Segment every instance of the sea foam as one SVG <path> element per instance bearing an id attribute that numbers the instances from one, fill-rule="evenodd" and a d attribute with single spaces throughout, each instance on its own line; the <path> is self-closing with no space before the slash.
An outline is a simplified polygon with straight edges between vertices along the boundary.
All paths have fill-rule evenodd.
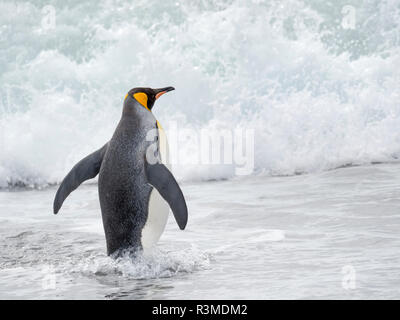
<path id="1" fill-rule="evenodd" d="M 399 72 L 400 58 L 398 25 L 400 18 L 398 1 L 373 2 L 367 0 L 360 6 L 354 3 L 356 18 L 354 29 L 344 29 L 341 23 L 343 16 L 341 5 L 308 0 L 300 1 L 169 1 L 143 0 L 130 4 L 120 1 L 101 1 L 95 4 L 55 3 L 56 25 L 52 28 L 44 28 L 42 22 L 46 1 L 17 3 L 4 0 L 0 5 L 0 36 L 4 45 L 0 61 L 0 187 L 23 185 L 37 187 L 59 182 L 75 163 L 110 139 L 120 116 L 123 98 L 128 90 L 136 86 L 161 87 L 171 85 L 178 89 L 157 101 L 153 112 L 167 131 L 172 120 L 184 128 L 195 129 L 243 128 L 254 130 L 254 173 L 286 175 L 325 170 L 349 164 L 360 164 L 397 159 L 400 154 L 400 119 Z M 180 180 L 221 179 L 235 176 L 231 165 L 176 165 L 173 170 Z M 179 143 L 179 151 L 190 156 L 195 146 L 190 139 Z"/>

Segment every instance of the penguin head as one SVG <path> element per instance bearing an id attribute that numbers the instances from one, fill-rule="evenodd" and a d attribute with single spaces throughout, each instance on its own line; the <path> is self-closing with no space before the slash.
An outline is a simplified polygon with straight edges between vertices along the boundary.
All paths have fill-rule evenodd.
<path id="1" fill-rule="evenodd" d="M 170 91 L 175 90 L 174 87 L 168 87 L 156 89 L 150 88 L 137 87 L 139 88 L 134 88 L 129 91 L 125 98 L 125 103 L 133 102 L 137 102 L 144 107 L 150 111 L 154 105 L 155 101 L 162 95 Z"/>

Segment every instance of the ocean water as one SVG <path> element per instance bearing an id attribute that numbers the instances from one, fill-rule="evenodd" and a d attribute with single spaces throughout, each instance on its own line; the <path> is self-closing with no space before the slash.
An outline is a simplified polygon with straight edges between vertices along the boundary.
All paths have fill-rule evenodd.
<path id="1" fill-rule="evenodd" d="M 334 1 L 300 0 L 222 0 L 180 1 L 140 0 L 132 2 L 105 0 L 92 3 L 77 1 L 4 1 L 0 5 L 0 298 L 231 298 L 399 298 L 399 217 L 400 85 L 400 0 Z M 172 169 L 181 185 L 189 206 L 189 224 L 187 230 L 180 232 L 172 218 L 156 250 L 134 261 L 127 257 L 114 261 L 107 258 L 98 202 L 96 180 L 84 185 L 69 197 L 59 216 L 52 215 L 52 203 L 57 185 L 74 164 L 109 140 L 120 117 L 123 98 L 128 90 L 137 86 L 163 87 L 172 85 L 177 90 L 162 97 L 152 110 L 168 133 L 176 127 L 187 132 L 220 132 L 239 128 L 253 133 L 251 160 L 252 171 L 238 177 L 235 170 L 239 163 L 202 163 L 197 160 L 198 136 L 181 136 L 173 146 L 180 154 Z"/>
<path id="2" fill-rule="evenodd" d="M 400 282 L 400 237 L 398 231 L 400 227 L 400 164 L 381 164 L 379 165 L 343 168 L 317 174 L 276 177 L 261 176 L 228 181 L 184 183 L 182 187 L 186 195 L 190 214 L 187 229 L 180 232 L 172 216 L 157 247 L 151 252 L 134 260 L 124 257 L 116 261 L 106 256 L 105 243 L 96 185 L 84 185 L 68 199 L 58 216 L 52 215 L 50 205 L 56 189 L 0 192 L 0 298 L 45 299 L 310 299 L 398 299 Z"/>

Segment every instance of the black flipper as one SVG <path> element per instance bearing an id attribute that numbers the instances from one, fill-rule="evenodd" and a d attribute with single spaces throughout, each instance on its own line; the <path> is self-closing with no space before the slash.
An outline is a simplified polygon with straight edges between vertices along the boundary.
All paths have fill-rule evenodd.
<path id="1" fill-rule="evenodd" d="M 147 164 L 146 168 L 146 172 L 148 181 L 160 194 L 166 201 L 169 205 L 173 213 L 175 218 L 178 225 L 181 230 L 185 229 L 188 219 L 188 215 L 186 203 L 182 192 L 178 184 L 172 174 L 164 164 L 157 163 L 153 165 Z"/>
<path id="2" fill-rule="evenodd" d="M 99 172 L 104 155 L 107 149 L 108 143 L 100 149 L 89 155 L 76 164 L 67 175 L 63 180 L 56 194 L 53 206 L 54 214 L 57 214 L 61 207 L 64 201 L 72 191 L 73 191 L 82 183 L 87 180 L 95 177 Z"/>

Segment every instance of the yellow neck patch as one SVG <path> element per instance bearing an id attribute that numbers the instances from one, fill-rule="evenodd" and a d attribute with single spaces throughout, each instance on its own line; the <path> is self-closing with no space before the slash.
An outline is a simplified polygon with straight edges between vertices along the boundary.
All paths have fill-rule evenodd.
<path id="1" fill-rule="evenodd" d="M 159 121 L 157 120 L 156 120 L 159 136 L 159 147 L 161 159 L 161 162 L 164 164 L 168 164 L 168 156 L 169 158 L 168 150 L 168 146 L 167 137 Z"/>
<path id="2" fill-rule="evenodd" d="M 148 110 L 150 111 L 147 105 L 148 99 L 147 95 L 145 93 L 139 92 L 140 93 L 135 93 L 133 96 L 136 100 Z"/>

